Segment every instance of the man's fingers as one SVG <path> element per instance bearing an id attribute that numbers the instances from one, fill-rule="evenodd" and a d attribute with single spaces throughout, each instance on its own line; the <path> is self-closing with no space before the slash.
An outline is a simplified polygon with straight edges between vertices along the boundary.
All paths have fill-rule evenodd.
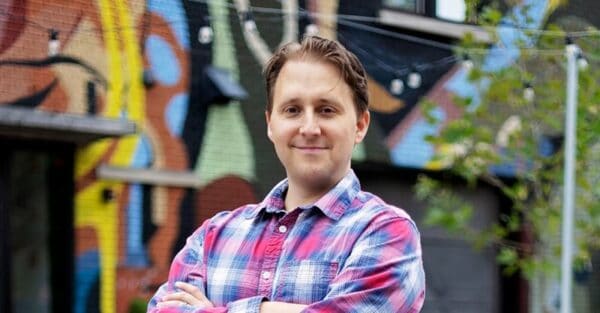
<path id="1" fill-rule="evenodd" d="M 162 307 L 181 306 L 186 305 L 186 303 L 181 301 L 173 300 L 169 300 L 171 301 L 161 301 L 156 304 L 156 307 L 162 308 Z"/>
<path id="2" fill-rule="evenodd" d="M 214 305 L 210 302 L 199 288 L 193 285 L 186 283 L 180 282 L 176 282 L 175 285 L 180 291 L 171 293 L 164 296 L 161 300 L 161 302 L 167 302 L 171 305 L 180 305 L 185 304 L 197 307 L 213 307 Z"/>
<path id="3" fill-rule="evenodd" d="M 162 301 L 170 301 L 174 300 L 181 301 L 187 303 L 194 299 L 193 296 L 185 292 L 173 292 L 175 293 L 168 294 L 164 296 L 163 295 Z"/>
<path id="4" fill-rule="evenodd" d="M 200 289 L 194 285 L 187 283 L 179 281 L 175 283 L 175 286 L 188 293 L 195 297 L 197 299 L 203 302 L 210 302 L 208 299 Z"/>

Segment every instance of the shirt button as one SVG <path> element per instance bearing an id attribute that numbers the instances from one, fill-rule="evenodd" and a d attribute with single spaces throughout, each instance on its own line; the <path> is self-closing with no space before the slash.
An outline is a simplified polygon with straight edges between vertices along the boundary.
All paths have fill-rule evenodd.
<path id="1" fill-rule="evenodd" d="M 281 233 L 285 233 L 287 231 L 287 227 L 285 225 L 281 225 L 280 227 L 279 225 L 278 231 Z"/>
<path id="2" fill-rule="evenodd" d="M 271 276 L 271 272 L 265 271 L 263 271 L 262 274 L 262 278 L 265 279 L 265 280 L 270 278 Z"/>

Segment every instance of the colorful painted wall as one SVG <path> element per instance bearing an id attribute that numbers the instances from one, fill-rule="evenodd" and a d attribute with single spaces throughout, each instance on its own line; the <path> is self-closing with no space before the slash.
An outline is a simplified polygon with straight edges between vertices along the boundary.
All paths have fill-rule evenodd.
<path id="1" fill-rule="evenodd" d="M 424 123 L 415 104 L 426 93 L 440 101 L 439 113 L 441 120 L 460 114 L 438 83 L 453 76 L 452 63 L 443 63 L 424 72 L 423 84 L 396 97 L 387 92 L 387 84 L 395 74 L 388 68 L 403 68 L 415 63 L 432 64 L 451 55 L 450 51 L 401 40 L 338 21 L 338 15 L 376 16 L 377 4 L 366 1 L 250 1 L 134 0 L 5 0 L 0 2 L 0 105 L 19 106 L 39 110 L 127 119 L 136 122 L 138 133 L 123 138 L 103 140 L 78 148 L 75 158 L 75 285 L 74 312 L 127 312 L 136 301 L 146 301 L 166 277 L 170 261 L 187 236 L 206 218 L 221 210 L 259 200 L 284 173 L 265 134 L 264 115 L 265 96 L 260 70 L 265 60 L 280 43 L 298 39 L 308 22 L 307 13 L 318 13 L 317 25 L 322 36 L 339 39 L 358 55 L 369 72 L 373 124 L 365 143 L 356 149 L 355 160 L 422 168 L 429 167 L 434 148 L 424 143 L 424 135 L 434 130 Z M 200 182 L 199 188 L 133 184 L 98 178 L 96 170 L 101 165 L 194 173 Z M 213 103 L 204 70 L 208 64 L 226 69 L 250 93 L 246 100 L 221 104 Z M 257 31 L 246 31 L 238 16 L 251 7 Z M 210 43 L 199 42 L 199 30 L 206 25 L 212 26 L 214 36 Z M 58 54 L 49 56 L 48 51 L 50 35 L 53 31 L 59 41 Z"/>

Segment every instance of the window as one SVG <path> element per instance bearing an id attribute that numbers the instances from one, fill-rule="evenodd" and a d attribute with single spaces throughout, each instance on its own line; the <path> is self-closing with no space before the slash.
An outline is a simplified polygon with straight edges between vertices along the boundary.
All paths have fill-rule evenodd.
<path id="1" fill-rule="evenodd" d="M 456 22 L 464 22 L 466 19 L 466 5 L 464 0 L 437 0 L 436 2 L 435 17 L 446 20 Z"/>
<path id="2" fill-rule="evenodd" d="M 423 0 L 384 0 L 383 2 L 384 6 L 395 9 L 412 12 L 415 13 L 424 13 L 423 9 L 425 4 Z"/>
<path id="3" fill-rule="evenodd" d="M 465 0 L 384 0 L 383 3 L 384 7 L 391 9 L 403 11 L 440 19 L 460 23 L 466 21 L 466 5 Z"/>

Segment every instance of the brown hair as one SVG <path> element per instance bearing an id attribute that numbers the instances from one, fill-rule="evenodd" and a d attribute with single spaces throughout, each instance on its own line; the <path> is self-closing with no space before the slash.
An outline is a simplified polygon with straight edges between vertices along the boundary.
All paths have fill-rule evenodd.
<path id="1" fill-rule="evenodd" d="M 364 112 L 368 109 L 368 96 L 366 72 L 357 57 L 338 42 L 316 36 L 306 36 L 300 43 L 294 42 L 288 43 L 280 47 L 273 55 L 266 64 L 263 73 L 265 77 L 268 101 L 266 109 L 270 113 L 272 109 L 273 89 L 279 74 L 286 62 L 290 60 L 309 57 L 314 58 L 319 61 L 326 62 L 335 66 L 340 72 L 345 82 L 350 88 L 353 93 L 354 104 L 358 115 Z"/>

